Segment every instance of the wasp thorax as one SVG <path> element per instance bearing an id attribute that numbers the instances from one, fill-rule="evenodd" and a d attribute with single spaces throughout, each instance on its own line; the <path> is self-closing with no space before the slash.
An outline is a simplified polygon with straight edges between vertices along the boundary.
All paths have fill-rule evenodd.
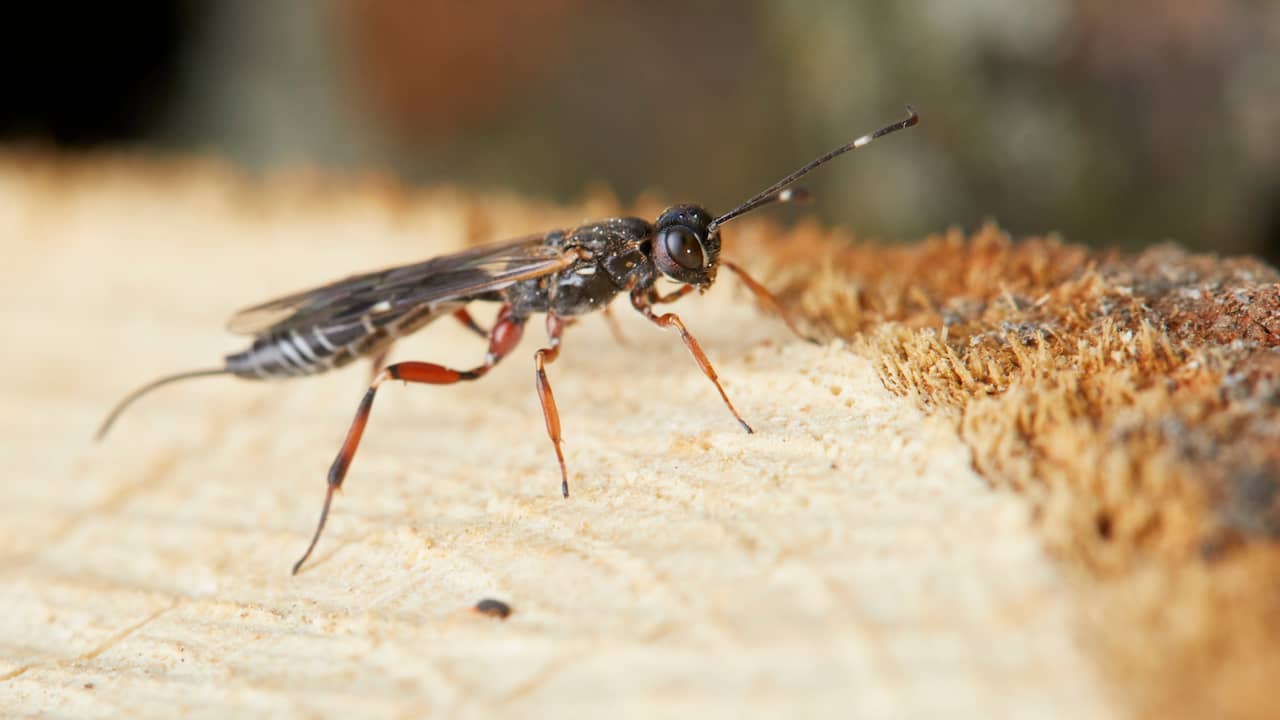
<path id="1" fill-rule="evenodd" d="M 677 206 L 665 210 L 657 220 L 653 246 L 654 263 L 662 274 L 681 283 L 707 286 L 714 278 L 719 249 L 719 235 L 708 229 L 713 217 L 699 206 Z"/>

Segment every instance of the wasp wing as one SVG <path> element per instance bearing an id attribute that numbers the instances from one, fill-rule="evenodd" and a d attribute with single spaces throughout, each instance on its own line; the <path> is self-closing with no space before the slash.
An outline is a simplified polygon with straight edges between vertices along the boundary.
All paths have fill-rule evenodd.
<path id="1" fill-rule="evenodd" d="M 329 284 L 277 298 L 237 312 L 228 323 L 228 330 L 238 334 L 251 335 L 359 321 L 363 318 L 381 325 L 380 319 L 401 316 L 412 308 L 454 300 L 464 300 L 481 293 L 500 290 L 520 281 L 540 277 L 568 267 L 578 256 L 543 244 L 543 234 L 492 245 L 482 246 L 412 264 L 356 275 Z"/>

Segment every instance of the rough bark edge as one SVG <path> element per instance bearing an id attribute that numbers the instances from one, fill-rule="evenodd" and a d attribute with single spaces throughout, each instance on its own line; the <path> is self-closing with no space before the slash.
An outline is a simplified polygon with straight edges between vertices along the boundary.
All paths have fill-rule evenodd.
<path id="1" fill-rule="evenodd" d="M 1062 560 L 1077 590 L 1083 633 L 1115 689 L 1132 702 L 1138 716 L 1262 717 L 1271 713 L 1270 685 L 1280 678 L 1280 595 L 1280 383 L 1280 273 L 1256 260 L 1191 255 L 1167 245 L 1133 255 L 1094 251 L 1046 237 L 1015 242 L 991 225 L 969 236 L 953 231 L 902 247 L 860 243 L 808 224 L 786 233 L 755 226 L 727 245 L 737 255 L 757 258 L 756 268 L 790 308 L 822 333 L 846 338 L 877 363 L 885 386 L 952 420 L 973 452 L 975 466 L 993 485 L 1020 493 L 1030 503 L 1048 548 Z"/>

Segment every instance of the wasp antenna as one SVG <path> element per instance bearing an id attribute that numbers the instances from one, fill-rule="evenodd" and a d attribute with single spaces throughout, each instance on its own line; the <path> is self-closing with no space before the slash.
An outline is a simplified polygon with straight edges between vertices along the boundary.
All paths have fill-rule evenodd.
<path id="1" fill-rule="evenodd" d="M 832 150 L 786 176 L 732 210 L 716 219 L 708 226 L 711 231 L 730 220 L 766 204 L 776 201 L 789 201 L 791 197 L 785 196 L 787 187 L 801 177 L 823 164 L 847 152 L 864 146 L 885 135 L 916 125 L 920 118 L 912 107 L 907 105 L 908 117 L 902 120 L 861 136 L 846 144 Z"/>
<path id="2" fill-rule="evenodd" d="M 809 203 L 813 198 L 813 194 L 805 188 L 785 188 L 776 194 L 777 201 L 781 203 Z"/>
<path id="3" fill-rule="evenodd" d="M 101 441 L 117 419 L 131 404 L 144 395 L 162 386 L 183 380 L 227 374 L 231 371 L 225 368 L 199 370 L 179 373 L 163 377 L 153 381 L 135 390 L 118 402 L 100 426 L 95 435 L 95 441 Z"/>

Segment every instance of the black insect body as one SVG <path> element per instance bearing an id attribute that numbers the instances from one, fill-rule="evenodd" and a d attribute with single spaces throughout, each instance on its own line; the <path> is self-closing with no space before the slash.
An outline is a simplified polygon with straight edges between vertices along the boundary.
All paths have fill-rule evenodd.
<path id="1" fill-rule="evenodd" d="M 760 300 L 774 309 L 796 330 L 771 294 L 735 264 L 720 257 L 720 227 L 729 220 L 771 202 L 792 200 L 799 194 L 786 187 L 815 167 L 884 135 L 915 125 L 919 118 L 910 108 L 908 117 L 848 143 L 805 165 L 724 215 L 715 217 L 697 205 L 669 207 L 653 224 L 639 218 L 616 218 L 464 251 L 404 266 L 358 275 L 251 307 L 233 315 L 228 329 L 255 338 L 247 350 L 226 357 L 223 367 L 172 375 L 143 386 L 122 400 L 107 417 L 97 434 L 100 439 L 133 401 L 155 388 L 181 379 L 228 374 L 248 379 L 288 378 L 324 372 L 363 357 L 374 358 L 375 374 L 328 474 L 327 490 L 318 524 L 309 546 L 293 568 L 295 574 L 312 552 L 323 530 L 335 491 L 342 485 L 366 425 L 377 390 L 387 380 L 439 385 L 479 379 L 515 348 L 531 315 L 545 314 L 548 343 L 535 353 L 536 383 L 547 429 L 561 470 L 563 496 L 568 497 L 567 472 L 561 446 L 560 419 L 544 366 L 557 359 L 566 319 L 603 309 L 618 295 L 626 292 L 633 307 L 657 326 L 676 329 L 705 376 L 715 385 L 728 409 L 748 433 L 753 432 L 730 402 L 703 350 L 676 314 L 655 312 L 656 307 L 712 285 L 721 266 L 733 271 Z M 380 367 L 393 341 L 449 314 L 489 341 L 483 363 L 465 371 L 425 362 L 402 362 Z M 468 314 L 466 305 L 478 301 L 501 303 L 493 328 L 483 331 Z M 655 286 L 660 277 L 680 283 L 676 290 L 660 295 Z"/>

